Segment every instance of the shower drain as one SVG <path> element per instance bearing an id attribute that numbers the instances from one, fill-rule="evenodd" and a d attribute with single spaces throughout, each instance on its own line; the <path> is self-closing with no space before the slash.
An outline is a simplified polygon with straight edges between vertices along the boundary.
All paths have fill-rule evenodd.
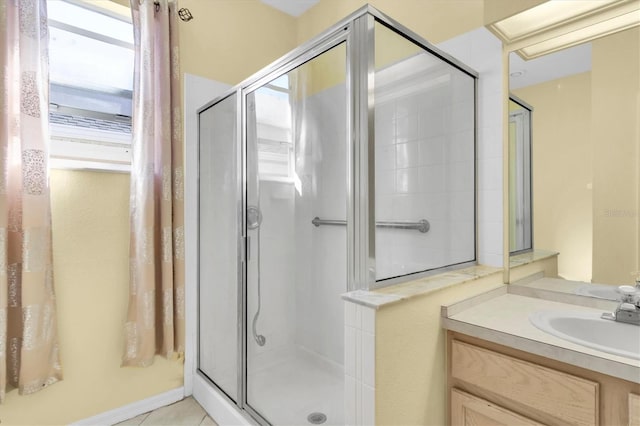
<path id="1" fill-rule="evenodd" d="M 314 413 L 309 414 L 307 418 L 308 422 L 312 424 L 322 424 L 322 423 L 326 422 L 327 418 L 325 414 L 320 412 L 312 412 Z"/>

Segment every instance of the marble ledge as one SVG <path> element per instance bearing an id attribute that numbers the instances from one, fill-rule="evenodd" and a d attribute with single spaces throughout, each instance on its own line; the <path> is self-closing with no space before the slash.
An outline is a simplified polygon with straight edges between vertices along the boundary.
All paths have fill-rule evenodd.
<path id="1" fill-rule="evenodd" d="M 494 267 L 483 265 L 477 265 L 453 271 L 449 271 L 439 274 L 375 290 L 356 290 L 342 294 L 343 300 L 362 305 L 371 308 L 376 309 L 418 296 L 422 296 L 444 288 L 480 279 L 495 274 L 502 274 L 502 268 Z"/>
<path id="2" fill-rule="evenodd" d="M 541 260 L 553 257 L 559 255 L 559 252 L 552 251 L 546 250 L 536 249 L 529 252 L 519 254 L 509 257 L 509 264 L 510 268 L 511 268 L 528 264 Z"/>

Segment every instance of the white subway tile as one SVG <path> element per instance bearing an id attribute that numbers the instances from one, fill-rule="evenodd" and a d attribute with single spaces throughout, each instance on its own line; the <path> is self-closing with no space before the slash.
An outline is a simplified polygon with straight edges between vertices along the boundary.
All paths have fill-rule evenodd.
<path id="1" fill-rule="evenodd" d="M 448 165 L 447 176 L 447 189 L 450 191 L 466 191 L 473 190 L 474 170 L 474 163 L 472 160 L 467 162 L 453 163 Z"/>
<path id="2" fill-rule="evenodd" d="M 375 322 L 376 310 L 368 307 L 362 307 L 362 330 L 368 333 L 375 334 Z"/>
<path id="3" fill-rule="evenodd" d="M 406 169 L 400 169 L 396 171 L 396 193 L 409 193 L 418 192 L 420 186 L 419 173 L 418 168 L 408 168 Z"/>
<path id="4" fill-rule="evenodd" d="M 352 303 L 348 301 L 344 301 L 344 308 L 345 326 L 354 327 L 356 327 L 355 318 L 356 304 Z"/>
<path id="5" fill-rule="evenodd" d="M 396 168 L 401 169 L 401 168 L 414 167 L 419 165 L 419 141 L 411 141 L 413 142 L 401 143 L 396 144 Z"/>
<path id="6" fill-rule="evenodd" d="M 353 377 L 349 376 L 345 376 L 344 391 L 345 395 L 344 398 L 344 405 L 345 425 L 352 426 L 357 426 L 357 414 L 356 393 L 356 389 L 359 385 Z"/>
<path id="7" fill-rule="evenodd" d="M 501 221 L 503 213 L 502 208 L 503 194 L 501 190 L 480 190 L 477 192 L 478 200 L 478 222 L 494 222 Z"/>
<path id="8" fill-rule="evenodd" d="M 355 344 L 356 342 L 355 351 L 355 377 L 357 381 L 362 381 L 362 374 L 363 366 L 362 362 L 363 346 L 362 348 L 363 340 L 363 333 L 361 329 L 354 329 L 355 333 Z"/>
<path id="9" fill-rule="evenodd" d="M 380 146 L 376 146 L 375 151 L 375 157 L 376 170 L 392 170 L 396 168 L 396 149 L 395 145 L 382 145 Z"/>
<path id="10" fill-rule="evenodd" d="M 362 425 L 363 423 L 363 415 L 362 396 L 363 386 L 361 381 L 356 380 L 356 424 L 358 425 Z"/>
<path id="11" fill-rule="evenodd" d="M 466 130 L 459 132 L 453 132 L 447 145 L 446 156 L 447 163 L 460 162 L 465 162 L 474 161 L 474 130 Z"/>
<path id="12" fill-rule="evenodd" d="M 344 366 L 345 370 L 344 371 L 345 375 L 353 377 L 355 380 L 356 376 L 356 372 L 357 356 L 356 352 L 357 348 L 356 337 L 356 329 L 353 327 L 345 326 L 344 343 Z"/>
<path id="13" fill-rule="evenodd" d="M 492 158 L 478 161 L 477 165 L 478 169 L 478 190 L 502 190 L 502 162 L 501 158 Z"/>
<path id="14" fill-rule="evenodd" d="M 372 333 L 363 332 L 362 337 L 362 355 L 361 359 L 362 365 L 362 382 L 367 385 L 371 386 L 375 386 L 375 337 Z"/>
<path id="15" fill-rule="evenodd" d="M 442 136 L 435 137 L 420 141 L 419 150 L 419 165 L 427 165 L 440 164 L 444 162 L 445 140 L 446 139 Z"/>
<path id="16" fill-rule="evenodd" d="M 401 143 L 416 140 L 418 136 L 418 123 L 417 116 L 415 113 L 407 116 L 396 118 L 396 130 L 395 137 L 396 143 Z"/>
<path id="17" fill-rule="evenodd" d="M 429 194 L 443 192 L 445 188 L 445 166 L 440 164 L 436 165 L 419 167 L 419 179 L 421 192 Z M 425 195 L 428 197 L 432 195 Z"/>
<path id="18" fill-rule="evenodd" d="M 445 124 L 451 111 L 450 107 L 446 107 L 442 105 L 436 105 L 435 107 L 427 109 L 424 112 L 419 123 L 419 135 L 424 138 L 431 138 L 439 136 L 445 133 Z"/>
<path id="19" fill-rule="evenodd" d="M 385 194 L 390 194 L 395 192 L 396 188 L 396 170 L 382 170 L 380 171 L 376 171 L 375 181 L 376 189 L 376 193 Z"/>
<path id="20" fill-rule="evenodd" d="M 502 255 L 492 254 L 487 254 L 479 253 L 478 260 L 479 263 L 485 265 L 497 267 L 502 267 L 503 261 Z"/>
<path id="21" fill-rule="evenodd" d="M 376 211 L 375 209 L 376 217 L 380 220 L 391 220 L 394 210 L 394 201 L 397 195 L 393 194 L 376 194 Z"/>
<path id="22" fill-rule="evenodd" d="M 499 93 L 490 93 L 479 98 L 478 107 L 478 118 L 482 124 L 483 127 L 500 126 L 502 125 L 503 117 L 506 113 L 503 114 L 503 101 Z"/>
<path id="23" fill-rule="evenodd" d="M 420 194 L 396 194 L 393 198 L 393 203 L 392 216 L 383 216 L 379 217 L 379 220 L 412 220 L 419 213 L 420 199 Z M 397 236 L 397 231 L 392 233 Z"/>
<path id="24" fill-rule="evenodd" d="M 502 158 L 502 152 L 503 148 L 502 143 L 502 129 L 501 125 L 488 126 L 478 127 L 478 138 L 477 145 L 478 151 L 477 155 L 478 159 Z"/>
<path id="25" fill-rule="evenodd" d="M 367 426 L 371 426 L 375 425 L 375 388 L 367 385 L 363 385 L 362 392 L 362 425 Z"/>
<path id="26" fill-rule="evenodd" d="M 395 127 L 394 122 L 391 116 L 380 116 L 376 113 L 375 132 L 375 146 L 381 146 L 392 145 L 395 141 Z"/>

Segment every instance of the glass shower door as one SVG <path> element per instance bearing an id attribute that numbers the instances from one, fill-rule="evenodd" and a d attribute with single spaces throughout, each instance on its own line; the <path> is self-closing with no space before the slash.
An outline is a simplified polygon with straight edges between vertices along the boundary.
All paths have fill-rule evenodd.
<path id="1" fill-rule="evenodd" d="M 238 269 L 238 220 L 239 212 L 238 187 L 237 115 L 237 95 L 233 94 L 200 113 L 199 124 L 199 250 L 198 369 L 234 401 L 239 401 L 238 386 Z"/>
<path id="2" fill-rule="evenodd" d="M 346 228 L 347 210 L 347 130 L 346 45 L 342 43 L 250 92 L 246 96 L 247 134 L 247 156 L 246 231 L 248 239 L 246 337 L 246 386 L 248 407 L 272 424 L 307 424 L 314 421 L 329 424 L 344 424 L 343 413 L 344 376 L 343 361 L 343 307 L 340 295 L 347 290 L 347 239 Z M 343 221 L 341 226 L 314 226 L 314 217 Z"/>

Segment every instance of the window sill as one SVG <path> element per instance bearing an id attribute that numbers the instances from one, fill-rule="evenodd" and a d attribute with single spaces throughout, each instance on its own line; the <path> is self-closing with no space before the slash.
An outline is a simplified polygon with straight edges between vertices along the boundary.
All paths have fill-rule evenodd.
<path id="1" fill-rule="evenodd" d="M 50 167 L 55 169 L 88 170 L 112 172 L 130 172 L 131 154 L 131 138 L 130 134 L 55 124 L 51 124 L 51 134 Z"/>

